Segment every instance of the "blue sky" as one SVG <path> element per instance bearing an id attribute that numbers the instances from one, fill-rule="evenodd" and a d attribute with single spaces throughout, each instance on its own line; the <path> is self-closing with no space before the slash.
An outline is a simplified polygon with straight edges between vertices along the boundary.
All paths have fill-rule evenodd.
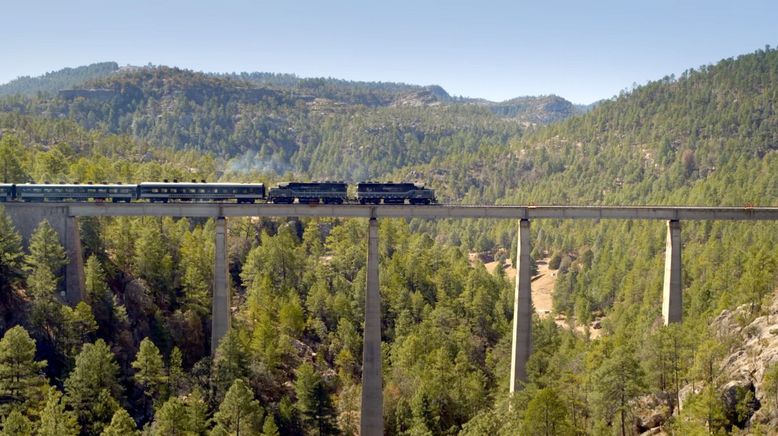
<path id="1" fill-rule="evenodd" d="M 290 0 L 264 1 L 187 1 L 5 0 L 2 4 L 0 84 L 24 75 L 38 75 L 60 68 L 110 60 L 126 65 L 163 64 L 210 72 L 262 71 L 292 73 L 305 77 L 335 77 L 344 79 L 442 85 L 450 94 L 501 100 L 524 95 L 557 94 L 577 103 L 588 103 L 617 94 L 620 90 L 687 69 L 778 44 L 778 1 L 699 1 L 667 0 L 645 1 L 458 1 L 393 0 L 389 1 Z"/>

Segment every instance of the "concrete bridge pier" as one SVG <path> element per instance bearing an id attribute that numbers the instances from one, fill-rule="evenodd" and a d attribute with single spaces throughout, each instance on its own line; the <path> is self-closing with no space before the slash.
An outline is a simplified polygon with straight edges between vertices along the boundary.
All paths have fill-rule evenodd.
<path id="1" fill-rule="evenodd" d="M 47 221 L 58 234 L 60 243 L 64 248 L 68 256 L 69 261 L 65 268 L 63 281 L 64 285 L 64 294 L 61 294 L 61 301 L 73 306 L 84 300 L 85 284 L 83 254 L 77 217 L 69 215 L 69 207 L 44 204 L 28 204 L 8 203 L 3 205 L 4 211 L 12 220 L 16 229 L 22 237 L 25 249 L 27 249 L 31 236 L 43 220 Z"/>
<path id="2" fill-rule="evenodd" d="M 383 435 L 382 363 L 381 344 L 381 315 L 379 285 L 378 227 L 376 217 L 371 217 L 369 221 L 368 236 L 367 265 L 367 287 L 365 297 L 365 316 L 363 340 L 363 353 L 360 434 L 364 436 Z"/>
<path id="3" fill-rule="evenodd" d="M 681 276 L 682 272 L 681 261 L 681 228 L 680 221 L 676 220 L 669 220 L 667 223 L 667 230 L 664 279 L 662 312 L 665 325 L 682 321 L 682 285 Z"/>
<path id="4" fill-rule="evenodd" d="M 528 219 L 521 219 L 519 223 L 517 257 L 517 269 L 515 289 L 511 363 L 510 394 L 523 389 L 523 383 L 527 381 L 526 364 L 531 352 L 532 300 L 531 302 L 531 259 L 530 224 Z"/>
<path id="5" fill-rule="evenodd" d="M 228 333 L 231 323 L 231 315 L 230 311 L 231 299 L 228 278 L 228 267 L 226 241 L 226 219 L 223 217 L 218 217 L 215 221 L 215 259 L 214 278 L 212 294 L 211 351 L 211 355 L 214 355 L 220 341 Z"/>

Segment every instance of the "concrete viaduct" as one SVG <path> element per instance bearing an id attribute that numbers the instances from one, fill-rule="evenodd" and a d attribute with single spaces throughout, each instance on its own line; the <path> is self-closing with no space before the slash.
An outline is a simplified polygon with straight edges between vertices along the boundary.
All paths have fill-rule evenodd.
<path id="1" fill-rule="evenodd" d="M 60 234 L 61 239 L 72 260 L 66 271 L 66 301 L 73 305 L 83 298 L 83 265 L 77 221 L 77 217 L 135 216 L 208 217 L 216 220 L 215 276 L 212 297 L 212 353 L 230 327 L 230 295 L 226 247 L 226 217 L 332 217 L 368 219 L 367 286 L 365 304 L 361 412 L 361 435 L 383 435 L 381 334 L 377 219 L 382 218 L 462 219 L 467 218 L 512 219 L 518 221 L 517 275 L 515 287 L 510 392 L 520 390 L 527 378 L 526 364 L 531 352 L 531 321 L 532 317 L 530 255 L 530 221 L 537 219 L 618 219 L 661 220 L 667 222 L 667 237 L 662 309 L 665 324 L 681 321 L 682 311 L 681 272 L 681 221 L 692 220 L 778 220 L 778 207 L 723 207 L 583 206 L 476 206 L 454 205 L 417 206 L 405 205 L 375 206 L 364 205 L 252 204 L 183 203 L 168 204 L 134 203 L 6 203 L 5 208 L 26 240 L 40 221 L 46 218 Z"/>

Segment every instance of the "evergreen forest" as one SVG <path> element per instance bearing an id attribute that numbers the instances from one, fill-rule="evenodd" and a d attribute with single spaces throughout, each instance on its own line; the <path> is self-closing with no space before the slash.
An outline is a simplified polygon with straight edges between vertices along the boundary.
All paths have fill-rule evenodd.
<path id="1" fill-rule="evenodd" d="M 110 62 L 13 82 L 0 96 L 0 170 L 5 183 L 191 180 L 261 182 L 333 179 L 418 181 L 436 190 L 440 202 L 470 204 L 778 206 L 778 51 L 769 47 L 650 82 L 583 110 L 556 96 L 524 98 L 498 104 L 450 96 L 441 87 L 319 79 L 264 73 L 215 75 L 162 66 L 122 68 Z M 211 219 L 79 218 L 85 266 L 85 301 L 71 307 L 60 299 L 68 256 L 55 229 L 43 220 L 26 242 L 0 205 L 0 429 L 7 435 L 320 435 L 358 435 L 366 261 L 367 221 L 356 219 L 228 219 L 228 240 L 233 326 L 211 357 L 210 314 L 215 244 Z M 659 398 L 668 410 L 660 427 L 669 434 L 772 434 L 778 424 L 778 360 L 768 367 L 757 390 L 728 391 L 725 360 L 739 345 L 734 332 L 713 328 L 723 311 L 736 311 L 738 329 L 771 312 L 778 288 L 778 222 L 683 222 L 683 322 L 665 328 L 660 317 L 666 228 L 662 221 L 532 221 L 533 261 L 549 260 L 556 275 L 552 314 L 533 318 L 533 352 L 528 365 L 529 380 L 519 393 L 508 395 L 514 286 L 506 271 L 516 257 L 516 222 L 485 220 L 379 219 L 384 416 L 387 435 L 633 435 L 651 429 L 639 419 L 647 401 Z M 492 272 L 469 254 L 489 253 L 500 265 Z"/>

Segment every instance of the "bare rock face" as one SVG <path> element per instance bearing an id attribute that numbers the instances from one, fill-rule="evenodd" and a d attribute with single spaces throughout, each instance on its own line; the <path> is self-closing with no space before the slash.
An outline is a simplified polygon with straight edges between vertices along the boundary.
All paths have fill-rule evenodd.
<path id="1" fill-rule="evenodd" d="M 672 401 L 672 395 L 663 392 L 653 394 L 645 395 L 636 399 L 633 408 L 635 429 L 639 432 L 647 432 L 653 429 L 658 429 L 669 419 L 673 412 Z M 657 433 L 647 433 L 651 435 Z"/>
<path id="2" fill-rule="evenodd" d="M 393 107 L 400 107 L 409 106 L 413 107 L 434 106 L 438 106 L 451 100 L 451 98 L 443 88 L 432 85 L 417 91 L 411 92 L 398 97 L 391 105 Z"/>
<path id="3" fill-rule="evenodd" d="M 739 428 L 744 428 L 754 414 L 760 407 L 760 402 L 755 396 L 755 388 L 752 382 L 740 380 L 733 380 L 724 386 L 721 393 L 725 415 L 730 423 Z"/>
<path id="4" fill-rule="evenodd" d="M 776 298 L 767 315 L 758 317 L 744 327 L 740 327 L 739 319 L 743 319 L 749 309 L 748 305 L 741 306 L 733 311 L 724 311 L 713 323 L 713 328 L 722 333 L 734 333 L 738 344 L 742 344 L 723 360 L 721 368 L 722 379 L 726 381 L 739 381 L 742 387 L 749 382 L 753 385 L 756 397 L 760 399 L 763 395 L 761 388 L 765 370 L 773 365 L 778 364 L 778 298 Z"/>
<path id="5" fill-rule="evenodd" d="M 697 383 L 696 385 L 688 384 L 684 386 L 680 389 L 678 394 L 679 398 L 679 405 L 678 410 L 682 411 L 687 401 L 691 395 L 695 395 L 700 393 L 702 389 L 701 384 Z"/>
<path id="6" fill-rule="evenodd" d="M 766 314 L 746 323 L 749 318 L 750 306 L 744 305 L 732 310 L 725 310 L 713 321 L 711 328 L 721 337 L 732 337 L 737 345 L 722 361 L 720 378 L 724 384 L 720 391 L 726 415 L 731 424 L 739 428 L 744 428 L 756 422 L 767 424 L 769 420 L 764 413 L 759 413 L 760 401 L 764 396 L 762 385 L 766 369 L 778 363 L 778 289 L 776 291 L 773 303 Z M 691 386 L 686 386 L 680 392 L 682 410 L 684 401 L 691 392 Z"/>

